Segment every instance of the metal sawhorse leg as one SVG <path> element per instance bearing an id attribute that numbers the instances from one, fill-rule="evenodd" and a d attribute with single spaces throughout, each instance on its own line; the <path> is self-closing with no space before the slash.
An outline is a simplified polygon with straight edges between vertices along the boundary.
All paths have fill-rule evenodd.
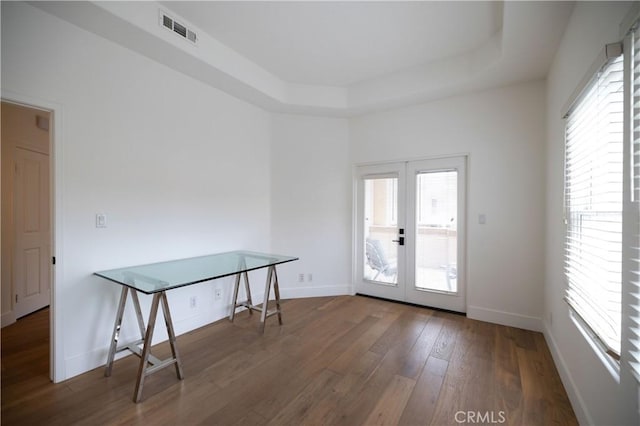
<path id="1" fill-rule="evenodd" d="M 251 316 L 253 310 L 261 311 L 261 321 L 260 330 L 264 333 L 266 319 L 273 315 L 278 315 L 279 324 L 282 325 L 282 317 L 281 312 L 279 287 L 276 269 L 275 265 L 268 266 L 268 270 L 262 307 L 255 306 L 252 301 L 247 271 L 237 273 L 234 288 L 231 313 L 229 317 L 230 321 L 234 320 L 236 310 L 240 307 L 247 307 Z M 244 282 L 247 300 L 242 302 L 237 302 L 241 277 L 242 276 Z M 272 310 L 268 310 L 268 302 L 272 285 L 274 291 L 276 308 Z"/>
<path id="2" fill-rule="evenodd" d="M 168 304 L 166 293 L 162 292 L 154 293 L 149 316 L 148 324 L 145 330 L 137 292 L 123 285 L 121 294 L 105 370 L 106 378 L 111 375 L 115 354 L 124 350 L 128 350 L 140 357 L 140 361 L 134 394 L 133 401 L 138 403 L 141 399 L 143 387 L 146 376 L 174 364 L 178 379 L 182 380 L 184 377 L 181 362 L 177 348 L 175 335 Z M 172 357 L 164 360 L 160 360 L 151 354 L 151 345 L 159 304 L 162 303 L 162 308 L 172 353 Z M 141 336 L 140 340 L 119 344 L 120 333 L 127 297 L 130 292 Z"/>

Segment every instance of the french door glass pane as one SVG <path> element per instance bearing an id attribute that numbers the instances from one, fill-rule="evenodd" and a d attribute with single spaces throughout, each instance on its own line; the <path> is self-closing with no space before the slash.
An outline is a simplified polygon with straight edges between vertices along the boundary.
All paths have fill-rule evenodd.
<path id="1" fill-rule="evenodd" d="M 397 270 L 398 248 L 397 243 L 393 241 L 398 236 L 397 225 L 397 209 L 398 177 L 386 177 L 382 178 L 364 178 L 364 242 L 365 246 L 363 251 L 365 255 L 363 276 L 365 280 L 388 284 L 397 284 Z"/>
<path id="2" fill-rule="evenodd" d="M 457 170 L 447 170 L 445 171 L 421 172 L 416 175 L 416 233 L 415 237 L 416 253 L 415 271 L 416 283 L 416 288 L 420 290 L 432 290 L 450 292 L 457 292 L 457 183 Z"/>

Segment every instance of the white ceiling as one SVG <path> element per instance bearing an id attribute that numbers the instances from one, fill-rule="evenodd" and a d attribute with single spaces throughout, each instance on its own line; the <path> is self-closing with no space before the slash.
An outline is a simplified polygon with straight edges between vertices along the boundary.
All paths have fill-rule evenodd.
<path id="1" fill-rule="evenodd" d="M 349 116 L 418 103 L 463 93 L 545 78 L 571 14 L 573 2 L 547 1 L 465 2 L 395 1 L 243 2 L 183 1 L 156 2 L 34 2 L 30 4 L 242 99 L 272 111 L 340 116 Z M 199 40 L 196 47 L 158 24 L 160 9 L 198 30 Z"/>
<path id="2" fill-rule="evenodd" d="M 422 64 L 467 53 L 483 45 L 502 29 L 502 2 L 215 2 L 171 1 L 161 3 L 221 42 L 286 81 L 293 83 L 333 86 L 346 86 Z"/>

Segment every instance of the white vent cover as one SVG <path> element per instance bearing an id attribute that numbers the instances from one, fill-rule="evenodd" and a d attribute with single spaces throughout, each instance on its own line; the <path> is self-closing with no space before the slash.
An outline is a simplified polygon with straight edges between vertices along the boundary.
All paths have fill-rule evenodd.
<path id="1" fill-rule="evenodd" d="M 194 44 L 198 43 L 197 42 L 197 35 L 196 31 L 179 22 L 171 16 L 165 12 L 159 9 L 159 22 L 160 26 L 189 41 Z"/>

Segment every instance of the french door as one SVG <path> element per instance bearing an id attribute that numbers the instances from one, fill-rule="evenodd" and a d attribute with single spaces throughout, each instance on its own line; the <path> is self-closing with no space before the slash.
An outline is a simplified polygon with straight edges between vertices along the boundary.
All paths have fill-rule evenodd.
<path id="1" fill-rule="evenodd" d="M 356 201 L 356 289 L 357 293 L 462 312 L 466 311 L 465 290 L 466 156 L 362 166 L 357 168 Z"/>

